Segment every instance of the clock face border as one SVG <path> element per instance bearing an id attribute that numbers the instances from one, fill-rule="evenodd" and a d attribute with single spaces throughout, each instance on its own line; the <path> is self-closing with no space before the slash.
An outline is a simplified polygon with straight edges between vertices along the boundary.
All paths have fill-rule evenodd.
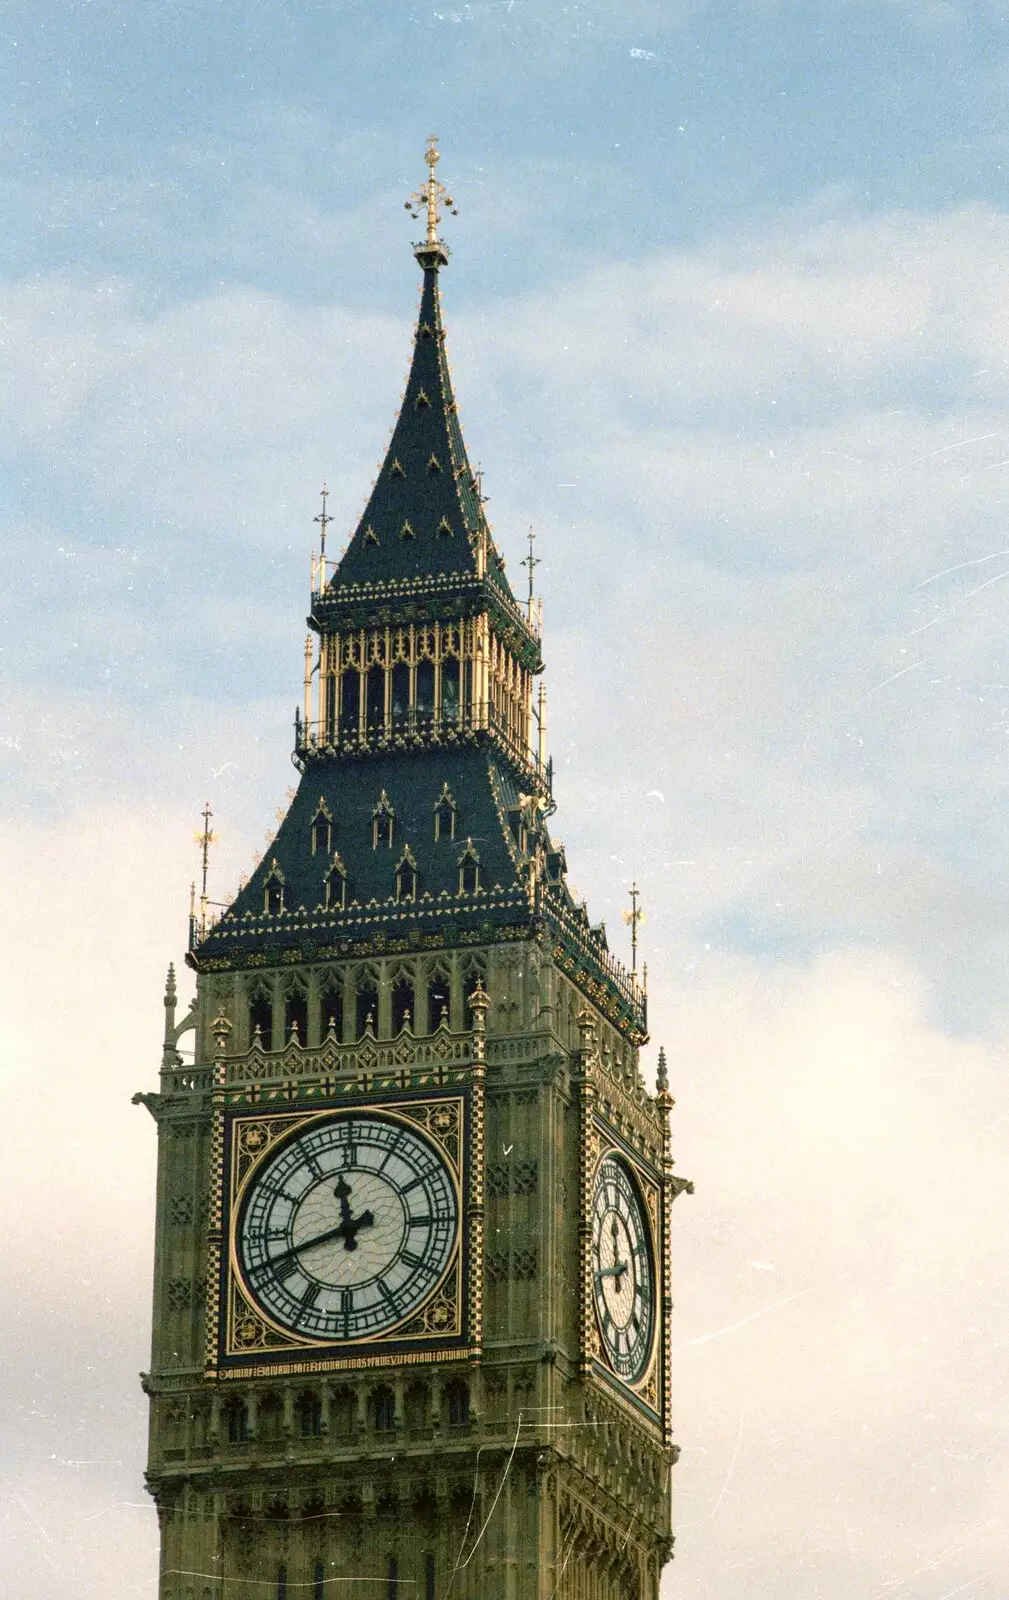
<path id="1" fill-rule="evenodd" d="M 653 1362 L 658 1319 L 656 1257 L 647 1207 L 632 1169 L 619 1151 L 611 1149 L 601 1153 L 593 1175 L 591 1201 L 592 1213 L 593 1306 L 605 1361 L 622 1384 L 634 1390 L 644 1381 Z M 618 1363 L 620 1358 L 606 1334 L 606 1319 L 612 1321 L 609 1288 L 599 1280 L 619 1268 L 620 1234 L 629 1258 L 636 1254 L 632 1227 L 639 1235 L 639 1243 L 644 1253 L 647 1291 L 646 1320 L 643 1348 L 624 1371 Z M 616 1170 L 613 1185 L 619 1199 L 622 1189 L 627 1213 L 626 1217 L 617 1200 L 603 1213 L 599 1207 L 600 1189 L 606 1180 L 603 1170 L 609 1167 Z M 604 1250 L 599 1238 L 603 1214 L 613 1216 L 612 1237 L 614 1259 L 599 1271 Z M 611 1277 L 619 1298 L 625 1290 L 620 1278 L 628 1278 L 630 1285 L 636 1285 L 637 1277 L 628 1260 L 620 1277 Z M 636 1296 L 632 1293 L 628 1322 Z"/>
<path id="2" fill-rule="evenodd" d="M 470 1279 L 471 1245 L 467 1203 L 470 1187 L 470 1099 L 466 1092 L 448 1095 L 370 1096 L 366 1099 L 339 1097 L 325 1103 L 286 1111 L 276 1106 L 225 1110 L 221 1118 L 221 1230 L 215 1274 L 218 1285 L 216 1327 L 207 1367 L 221 1376 L 274 1375 L 310 1367 L 320 1371 L 423 1360 L 435 1350 L 443 1356 L 467 1354 L 470 1316 L 466 1286 Z M 280 1324 L 246 1289 L 237 1248 L 237 1232 L 256 1181 L 282 1149 L 311 1128 L 337 1120 L 370 1117 L 401 1124 L 430 1146 L 443 1164 L 455 1194 L 457 1221 L 455 1240 L 441 1274 L 423 1300 L 389 1330 L 346 1340 L 319 1338 Z"/>
<path id="3" fill-rule="evenodd" d="M 667 1401 L 664 1355 L 669 1333 L 664 1291 L 663 1256 L 666 1236 L 664 1191 L 660 1172 L 597 1114 L 590 1122 L 587 1147 L 588 1167 L 584 1194 L 586 1234 L 585 1275 L 585 1347 L 588 1369 L 603 1383 L 609 1393 L 632 1408 L 633 1412 L 660 1430 Z M 598 1326 L 592 1275 L 593 1241 L 591 1236 L 596 1173 L 607 1156 L 617 1158 L 627 1170 L 641 1203 L 648 1235 L 653 1287 L 653 1315 L 649 1356 L 643 1372 L 634 1382 L 620 1376 L 610 1363 Z"/>

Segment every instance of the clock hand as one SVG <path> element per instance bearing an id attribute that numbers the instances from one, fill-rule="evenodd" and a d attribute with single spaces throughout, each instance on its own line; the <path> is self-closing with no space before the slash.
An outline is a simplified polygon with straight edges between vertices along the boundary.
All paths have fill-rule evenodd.
<path id="1" fill-rule="evenodd" d="M 294 1245 L 275 1255 L 271 1255 L 266 1257 L 259 1270 L 272 1267 L 282 1263 L 293 1256 L 298 1255 L 320 1245 L 345 1236 L 346 1224 L 342 1223 L 314 1237 Z"/>
<path id="2" fill-rule="evenodd" d="M 370 1210 L 365 1210 L 356 1220 L 351 1214 L 349 1201 L 352 1191 L 342 1174 L 333 1192 L 339 1202 L 342 1222 L 339 1232 L 344 1241 L 344 1248 L 348 1251 L 354 1251 L 358 1245 L 356 1234 L 360 1228 L 374 1225 L 374 1217 Z"/>

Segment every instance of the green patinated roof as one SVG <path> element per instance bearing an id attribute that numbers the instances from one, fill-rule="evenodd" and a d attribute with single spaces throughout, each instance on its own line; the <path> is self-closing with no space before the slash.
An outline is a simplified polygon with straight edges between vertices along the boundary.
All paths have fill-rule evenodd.
<path id="1" fill-rule="evenodd" d="M 400 412 L 388 450 L 361 520 L 327 590 L 335 598 L 343 588 L 370 583 L 407 581 L 435 574 L 476 576 L 478 538 L 482 529 L 488 540 L 487 575 L 510 595 L 510 590 L 484 518 L 477 480 L 468 458 L 452 390 L 442 321 L 437 266 L 425 266 L 411 368 Z"/>

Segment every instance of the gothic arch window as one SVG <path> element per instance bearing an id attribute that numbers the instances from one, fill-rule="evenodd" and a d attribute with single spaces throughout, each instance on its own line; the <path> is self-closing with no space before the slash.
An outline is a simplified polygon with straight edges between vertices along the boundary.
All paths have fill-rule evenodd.
<path id="1" fill-rule="evenodd" d="M 455 1380 L 447 1386 L 448 1409 L 448 1420 L 450 1426 L 461 1427 L 468 1423 L 470 1399 L 468 1386 L 463 1380 Z"/>
<path id="2" fill-rule="evenodd" d="M 298 1397 L 296 1409 L 299 1432 L 302 1437 L 319 1437 L 322 1432 L 322 1407 L 319 1394 L 308 1391 Z"/>
<path id="3" fill-rule="evenodd" d="M 337 852 L 333 857 L 333 862 L 325 877 L 325 909 L 344 909 L 346 905 L 346 895 L 347 875 L 340 856 Z"/>
<path id="4" fill-rule="evenodd" d="M 378 1022 L 378 986 L 374 978 L 368 973 L 362 973 L 358 981 L 356 992 L 356 1038 L 361 1039 L 369 1025 L 373 1034 L 377 1034 Z"/>
<path id="5" fill-rule="evenodd" d="M 331 847 L 332 831 L 332 817 L 326 805 L 324 798 L 320 796 L 320 801 L 311 825 L 311 854 L 328 855 Z"/>
<path id="6" fill-rule="evenodd" d="M 235 1444 L 246 1442 L 249 1438 L 249 1417 L 247 1404 L 243 1401 L 237 1399 L 230 1402 L 227 1408 L 226 1417 L 227 1438 L 229 1443 Z"/>
<path id="7" fill-rule="evenodd" d="M 392 668 L 392 701 L 391 710 L 393 725 L 401 728 L 408 723 L 410 708 L 410 668 L 406 662 L 398 661 Z"/>
<path id="8" fill-rule="evenodd" d="M 264 912 L 268 915 L 279 915 L 284 909 L 285 878 L 275 858 L 264 882 Z"/>
<path id="9" fill-rule="evenodd" d="M 374 1428 L 376 1432 L 384 1433 L 393 1432 L 395 1428 L 395 1399 L 392 1390 L 386 1387 L 382 1387 L 373 1392 L 372 1399 L 372 1415 Z"/>
<path id="10" fill-rule="evenodd" d="M 416 670 L 416 710 L 419 715 L 429 717 L 434 714 L 434 693 L 435 671 L 433 660 L 423 660 L 418 663 Z"/>
<path id="11" fill-rule="evenodd" d="M 331 1031 L 339 1042 L 343 1035 L 343 985 L 335 976 L 329 978 L 323 988 L 320 997 L 319 1036 L 323 1041 Z"/>
<path id="12" fill-rule="evenodd" d="M 434 808 L 434 836 L 436 841 L 455 838 L 456 804 L 446 782 L 443 787 Z"/>
<path id="13" fill-rule="evenodd" d="M 358 732 L 360 712 L 360 675 L 355 667 L 346 667 L 343 672 L 341 678 L 340 729 L 342 736 L 346 738 L 352 737 Z"/>
<path id="14" fill-rule="evenodd" d="M 384 788 L 372 812 L 373 849 L 381 845 L 392 848 L 396 812 Z"/>
<path id="15" fill-rule="evenodd" d="M 273 1011 L 272 996 L 269 990 L 263 986 L 257 986 L 250 995 L 249 1012 L 249 1039 L 250 1047 L 257 1042 L 266 1052 L 273 1049 Z"/>
<path id="16" fill-rule="evenodd" d="M 412 1027 L 415 1016 L 415 993 L 413 979 L 404 973 L 394 982 L 391 993 L 391 1030 L 394 1038 L 408 1025 Z"/>
<path id="17" fill-rule="evenodd" d="M 395 897 L 397 901 L 403 902 L 416 900 L 418 879 L 416 861 L 409 847 L 406 846 L 396 868 L 395 877 Z"/>
<path id="18" fill-rule="evenodd" d="M 385 669 L 379 665 L 372 665 L 369 669 L 367 677 L 366 702 L 367 725 L 369 732 L 379 732 L 384 729 L 385 717 Z"/>
<path id="19" fill-rule="evenodd" d="M 308 1032 L 308 1010 L 307 993 L 300 983 L 291 983 L 285 996 L 284 1044 L 296 1041 L 303 1046 L 307 1044 Z"/>
<path id="20" fill-rule="evenodd" d="M 449 1026 L 451 1009 L 451 984 L 449 974 L 439 969 L 431 973 L 428 980 L 427 997 L 428 1031 L 433 1032 L 442 1025 Z"/>
<path id="21" fill-rule="evenodd" d="M 449 658 L 443 660 L 441 674 L 441 714 L 444 721 L 451 723 L 458 723 L 460 711 L 460 673 L 458 660 Z"/>
<path id="22" fill-rule="evenodd" d="M 480 888 L 480 858 L 471 841 L 468 837 L 459 858 L 459 892 L 463 894 L 473 894 Z"/>

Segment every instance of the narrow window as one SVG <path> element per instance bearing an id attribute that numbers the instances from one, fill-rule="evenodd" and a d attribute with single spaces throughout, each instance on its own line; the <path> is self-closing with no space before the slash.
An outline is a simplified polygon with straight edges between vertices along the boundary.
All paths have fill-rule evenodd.
<path id="1" fill-rule="evenodd" d="M 252 999 L 249 1010 L 249 1029 L 250 1045 L 256 1041 L 258 1029 L 258 1041 L 264 1050 L 269 1051 L 273 1049 L 273 1012 L 272 999 L 266 994 L 259 992 Z"/>
<path id="2" fill-rule="evenodd" d="M 248 1422 L 248 1410 L 245 1402 L 235 1401 L 229 1408 L 227 1418 L 227 1430 L 229 1443 L 240 1443 L 245 1442 L 249 1439 Z"/>
<path id="3" fill-rule="evenodd" d="M 278 1569 L 277 1584 L 277 1600 L 287 1600 L 288 1589 L 287 1578 L 287 1570 L 285 1565 L 281 1564 Z"/>
<path id="4" fill-rule="evenodd" d="M 421 661 L 418 665 L 416 671 L 416 709 L 418 714 L 424 716 L 432 716 L 434 711 L 434 663 L 430 661 Z"/>
<path id="5" fill-rule="evenodd" d="M 320 998 L 320 1038 L 325 1039 L 331 1031 L 338 1042 L 343 1038 L 343 993 L 342 986 L 335 982 L 330 982 L 324 989 Z"/>
<path id="6" fill-rule="evenodd" d="M 432 976 L 427 992 L 428 1012 L 428 1029 L 432 1032 L 442 1025 L 449 1026 L 450 1022 L 451 993 L 448 979 L 440 973 Z"/>
<path id="7" fill-rule="evenodd" d="M 415 860 L 407 847 L 396 869 L 396 900 L 401 901 L 412 901 L 416 899 L 417 885 L 417 873 Z"/>
<path id="8" fill-rule="evenodd" d="M 383 845 L 391 847 L 393 839 L 395 811 L 384 789 L 372 813 L 373 827 L 373 849 Z"/>
<path id="9" fill-rule="evenodd" d="M 365 980 L 358 986 L 356 998 L 356 1032 L 359 1040 L 363 1036 L 369 1024 L 372 1033 L 377 1033 L 378 1013 L 378 991 L 374 983 Z"/>
<path id="10" fill-rule="evenodd" d="M 305 1393 L 299 1397 L 298 1406 L 298 1420 L 301 1437 L 319 1437 L 322 1431 L 322 1408 L 319 1396 L 311 1393 Z"/>
<path id="11" fill-rule="evenodd" d="M 378 732 L 384 730 L 385 712 L 385 670 L 380 666 L 374 665 L 368 670 L 367 685 L 367 724 L 369 732 Z"/>
<path id="12" fill-rule="evenodd" d="M 467 839 L 465 847 L 459 858 L 459 892 L 467 894 L 475 893 L 479 886 L 479 857 L 472 844 L 471 840 Z"/>
<path id="13" fill-rule="evenodd" d="M 359 723 L 359 709 L 360 677 L 356 668 L 349 667 L 344 670 L 341 679 L 340 732 L 343 737 L 351 737 L 357 734 Z"/>
<path id="14" fill-rule="evenodd" d="M 434 831 L 435 841 L 454 838 L 455 828 L 456 809 L 454 800 L 446 783 L 435 806 L 434 819 Z"/>
<path id="15" fill-rule="evenodd" d="M 455 1381 L 448 1387 L 449 1417 L 449 1426 L 463 1426 L 469 1421 L 469 1388 L 463 1381 Z"/>
<path id="16" fill-rule="evenodd" d="M 459 661 L 450 658 L 443 661 L 441 676 L 441 716 L 446 722 L 455 723 L 459 720 Z"/>
<path id="17" fill-rule="evenodd" d="M 384 1388 L 376 1391 L 373 1404 L 375 1432 L 392 1432 L 395 1428 L 395 1402 L 393 1392 L 388 1389 Z"/>
<path id="18" fill-rule="evenodd" d="M 388 1600 L 398 1600 L 398 1592 L 399 1588 L 398 1577 L 398 1562 L 396 1556 L 390 1556 L 388 1566 Z"/>
<path id="19" fill-rule="evenodd" d="M 296 990 L 287 995 L 285 1002 L 285 1043 L 295 1041 L 303 1046 L 307 1044 L 308 1028 L 308 1006 L 306 994 Z"/>
<path id="20" fill-rule="evenodd" d="M 410 708 L 410 668 L 405 662 L 399 662 L 394 665 L 392 672 L 392 717 L 394 726 L 404 726 L 408 720 Z"/>
<path id="21" fill-rule="evenodd" d="M 330 814 L 325 810 L 324 802 L 320 799 L 320 804 L 313 821 L 311 830 L 312 854 L 328 855 L 330 849 L 332 824 Z"/>
<path id="22" fill-rule="evenodd" d="M 284 878 L 275 860 L 264 883 L 264 909 L 266 914 L 271 916 L 280 914 L 284 908 Z"/>
<path id="23" fill-rule="evenodd" d="M 425 1600 L 435 1600 L 435 1558 L 433 1553 L 426 1553 L 425 1558 Z"/>
<path id="24" fill-rule="evenodd" d="M 314 1568 L 313 1591 L 313 1600 L 324 1600 L 325 1569 L 322 1560 L 316 1560 Z"/>
<path id="25" fill-rule="evenodd" d="M 394 1037 L 408 1024 L 412 1026 L 415 1009 L 413 984 L 409 978 L 401 977 L 394 986 L 391 994 L 392 1010 L 392 1033 Z"/>
<path id="26" fill-rule="evenodd" d="M 346 872 L 338 855 L 325 878 L 325 909 L 344 909 L 346 904 Z"/>

